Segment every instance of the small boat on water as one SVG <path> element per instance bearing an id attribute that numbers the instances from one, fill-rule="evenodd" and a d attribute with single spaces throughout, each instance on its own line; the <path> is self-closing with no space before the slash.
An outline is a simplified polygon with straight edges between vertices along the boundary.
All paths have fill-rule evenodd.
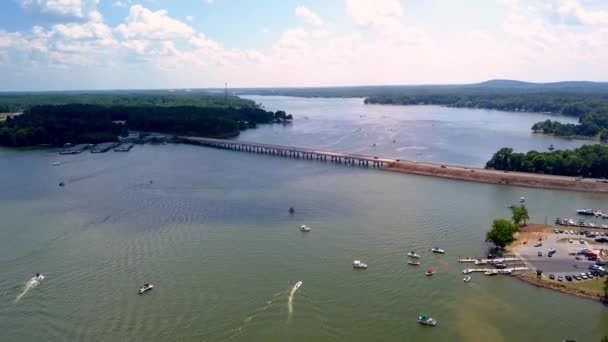
<path id="1" fill-rule="evenodd" d="M 464 274 L 470 274 L 473 272 L 468 268 L 465 269 L 461 272 Z"/>
<path id="2" fill-rule="evenodd" d="M 409 260 L 408 263 L 410 265 L 418 266 L 420 265 L 420 261 L 413 260 Z"/>
<path id="3" fill-rule="evenodd" d="M 290 207 L 289 209 L 289 213 L 292 214 L 296 213 L 295 212 L 295 211 L 294 207 Z"/>
<path id="4" fill-rule="evenodd" d="M 420 258 L 420 255 L 419 255 L 413 251 L 411 251 L 408 253 L 408 257 L 415 258 Z"/>
<path id="5" fill-rule="evenodd" d="M 60 187 L 64 187 L 65 185 L 65 184 L 62 180 L 59 184 Z"/>
<path id="6" fill-rule="evenodd" d="M 292 290 L 294 292 L 298 290 L 303 284 L 303 282 L 302 281 L 298 281 L 294 286 Z"/>
<path id="7" fill-rule="evenodd" d="M 52 163 L 53 166 L 57 166 L 61 165 L 61 162 L 57 161 Z"/>
<path id="8" fill-rule="evenodd" d="M 155 287 L 151 284 L 144 284 L 140 289 L 139 287 L 138 294 L 140 294 L 140 295 L 153 289 Z"/>
<path id="9" fill-rule="evenodd" d="M 431 326 L 435 326 L 437 325 L 437 321 L 433 318 L 431 317 L 427 314 L 422 314 L 417 318 L 417 322 L 421 324 Z"/>
<path id="10" fill-rule="evenodd" d="M 483 274 L 490 276 L 494 276 L 498 274 L 498 272 L 490 270 L 487 271 Z"/>
<path id="11" fill-rule="evenodd" d="M 445 251 L 444 250 L 437 247 L 434 247 L 430 249 L 431 252 L 441 254 L 445 254 Z"/>
<path id="12" fill-rule="evenodd" d="M 307 232 L 309 232 L 311 230 L 309 226 L 308 228 L 308 226 L 304 224 L 300 226 L 300 231 Z"/>
<path id="13" fill-rule="evenodd" d="M 353 263 L 353 268 L 358 269 L 367 269 L 368 265 L 359 260 L 354 260 Z"/>
<path id="14" fill-rule="evenodd" d="M 519 202 L 521 203 L 525 202 L 525 197 L 520 197 Z"/>
<path id="15" fill-rule="evenodd" d="M 32 279 L 31 277 L 31 282 L 39 283 L 46 277 L 40 273 L 36 273 L 34 277 Z"/>
<path id="16" fill-rule="evenodd" d="M 469 276 L 465 276 L 463 279 L 464 282 L 466 283 L 470 281 L 471 279 L 471 277 Z"/>
<path id="17" fill-rule="evenodd" d="M 425 274 L 428 276 L 431 276 L 435 273 L 433 269 L 429 268 L 426 272 Z"/>
<path id="18" fill-rule="evenodd" d="M 551 144 L 548 148 L 549 151 L 551 151 L 555 150 L 555 148 L 553 144 Z"/>

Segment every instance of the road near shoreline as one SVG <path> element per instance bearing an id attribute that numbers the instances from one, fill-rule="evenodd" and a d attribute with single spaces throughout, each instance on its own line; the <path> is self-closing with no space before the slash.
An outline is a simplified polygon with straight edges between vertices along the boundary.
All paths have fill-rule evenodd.
<path id="1" fill-rule="evenodd" d="M 553 189 L 585 192 L 608 193 L 608 181 L 599 179 L 587 179 L 577 180 L 573 177 L 546 175 L 530 173 L 514 172 L 509 172 L 471 167 L 408 161 L 399 160 L 389 164 L 389 165 L 383 169 L 391 171 L 445 178 L 452 179 L 486 183 L 510 185 L 535 188 Z"/>

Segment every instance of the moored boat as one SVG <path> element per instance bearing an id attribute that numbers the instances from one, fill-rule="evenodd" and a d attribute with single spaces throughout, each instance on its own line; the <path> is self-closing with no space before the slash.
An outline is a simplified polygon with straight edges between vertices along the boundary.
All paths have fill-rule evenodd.
<path id="1" fill-rule="evenodd" d="M 411 251 L 408 253 L 408 257 L 415 258 L 420 258 L 420 255 L 419 255 L 413 251 Z"/>
<path id="2" fill-rule="evenodd" d="M 417 266 L 420 265 L 420 262 L 415 260 L 409 260 L 408 263 L 409 265 L 413 265 Z"/>
<path id="3" fill-rule="evenodd" d="M 498 274 L 498 272 L 496 271 L 489 270 L 484 273 L 484 274 L 489 276 L 493 276 Z"/>
<path id="4" fill-rule="evenodd" d="M 138 294 L 140 294 L 140 295 L 153 289 L 155 287 L 151 284 L 143 284 L 145 285 L 140 288 L 139 287 Z"/>
<path id="5" fill-rule="evenodd" d="M 430 249 L 431 252 L 441 254 L 445 254 L 445 251 L 444 250 L 437 247 L 434 247 Z"/>
<path id="6" fill-rule="evenodd" d="M 471 276 L 465 276 L 463 279 L 464 282 L 469 282 L 471 280 Z"/>
<path id="7" fill-rule="evenodd" d="M 358 269 L 367 269 L 368 265 L 359 260 L 354 260 L 353 263 L 353 268 Z"/>
<path id="8" fill-rule="evenodd" d="M 433 269 L 429 268 L 426 272 L 425 274 L 428 276 L 431 276 L 435 273 Z"/>
<path id="9" fill-rule="evenodd" d="M 52 163 L 53 166 L 57 166 L 61 165 L 61 162 L 57 161 L 56 161 Z"/>
<path id="10" fill-rule="evenodd" d="M 427 314 L 422 314 L 417 318 L 417 322 L 421 324 L 431 326 L 435 326 L 437 325 L 437 321 L 433 318 L 431 317 Z"/>
<path id="11" fill-rule="evenodd" d="M 309 232 L 311 230 L 309 226 L 308 228 L 308 226 L 304 224 L 300 226 L 300 231 L 307 232 Z"/>
<path id="12" fill-rule="evenodd" d="M 461 272 L 464 274 L 470 274 L 473 272 L 468 268 L 465 269 Z"/>

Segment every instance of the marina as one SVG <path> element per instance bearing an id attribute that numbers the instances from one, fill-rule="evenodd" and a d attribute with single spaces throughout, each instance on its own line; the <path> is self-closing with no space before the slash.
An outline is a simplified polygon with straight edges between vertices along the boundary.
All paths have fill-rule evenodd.
<path id="1" fill-rule="evenodd" d="M 106 143 L 101 143 L 96 145 L 91 148 L 91 153 L 104 153 L 114 148 L 119 145 L 121 144 L 117 142 L 104 142 Z"/>

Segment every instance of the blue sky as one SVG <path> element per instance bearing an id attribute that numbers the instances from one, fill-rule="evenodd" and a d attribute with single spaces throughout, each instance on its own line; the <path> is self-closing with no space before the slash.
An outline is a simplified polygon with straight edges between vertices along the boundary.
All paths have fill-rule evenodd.
<path id="1" fill-rule="evenodd" d="M 0 7 L 0 90 L 126 89 L 137 88 L 188 88 L 221 86 L 225 81 L 234 86 L 319 86 L 375 84 L 467 83 L 496 78 L 509 78 L 533 81 L 585 80 L 608 81 L 608 1 L 598 0 L 208 0 L 3 0 Z"/>

